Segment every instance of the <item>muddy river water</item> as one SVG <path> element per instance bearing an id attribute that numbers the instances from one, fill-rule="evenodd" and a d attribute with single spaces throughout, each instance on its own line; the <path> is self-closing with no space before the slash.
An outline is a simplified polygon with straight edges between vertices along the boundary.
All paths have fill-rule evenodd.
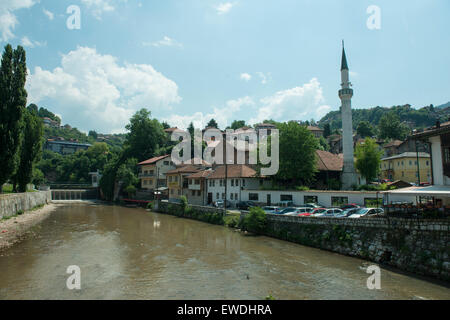
<path id="1" fill-rule="evenodd" d="M 365 272 L 369 262 L 266 237 L 249 237 L 224 227 L 153 213 L 140 209 L 90 204 L 61 205 L 44 221 L 34 229 L 35 236 L 29 238 L 0 254 L 0 299 L 262 299 L 270 294 L 277 299 L 450 299 L 450 289 L 445 284 L 428 281 L 409 275 L 381 269 L 381 290 L 369 290 L 366 285 L 369 275 Z M 81 271 L 81 290 L 69 290 L 65 284 L 70 274 L 66 274 L 68 266 L 78 266 Z"/>

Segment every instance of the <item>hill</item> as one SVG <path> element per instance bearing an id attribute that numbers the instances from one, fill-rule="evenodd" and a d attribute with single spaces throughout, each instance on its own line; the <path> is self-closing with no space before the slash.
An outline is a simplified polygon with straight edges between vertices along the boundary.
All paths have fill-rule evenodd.
<path id="1" fill-rule="evenodd" d="M 450 114 L 450 108 L 436 108 L 431 105 L 419 109 L 415 109 L 406 103 L 406 105 L 387 107 L 382 107 L 378 106 L 373 108 L 365 109 L 352 109 L 353 121 L 353 126 L 355 130 L 361 121 L 369 121 L 372 125 L 377 126 L 382 116 L 393 110 L 405 124 L 412 129 L 415 128 L 420 129 L 429 127 L 435 124 L 437 120 L 444 121 L 448 121 Z M 325 124 L 329 123 L 331 127 L 331 130 L 340 129 L 342 126 L 341 111 L 331 111 L 318 122 L 319 127 L 323 128 Z"/>
<path id="2" fill-rule="evenodd" d="M 435 108 L 441 109 L 445 109 L 450 107 L 450 102 L 448 102 L 448 103 L 437 106 Z"/>

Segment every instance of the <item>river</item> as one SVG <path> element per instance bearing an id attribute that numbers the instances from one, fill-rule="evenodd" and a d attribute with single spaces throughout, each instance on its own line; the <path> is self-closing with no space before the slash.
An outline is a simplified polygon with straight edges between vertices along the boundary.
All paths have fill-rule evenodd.
<path id="1" fill-rule="evenodd" d="M 58 207 L 48 218 L 35 228 L 34 235 L 0 254 L 0 299 L 262 299 L 270 294 L 277 299 L 450 299 L 450 289 L 444 285 L 383 269 L 381 271 L 381 290 L 369 290 L 366 285 L 367 279 L 366 267 L 371 264 L 365 261 L 266 237 L 245 236 L 231 229 L 190 220 L 148 212 L 142 209 L 92 204 L 69 204 Z M 66 288 L 67 268 L 73 265 L 79 266 L 81 271 L 81 290 L 70 290 Z"/>

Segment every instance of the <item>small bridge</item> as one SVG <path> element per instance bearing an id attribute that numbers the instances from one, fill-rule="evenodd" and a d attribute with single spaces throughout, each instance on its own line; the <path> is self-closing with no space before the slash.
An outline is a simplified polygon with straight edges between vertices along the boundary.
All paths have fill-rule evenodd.
<path id="1" fill-rule="evenodd" d="M 91 200 L 95 200 L 99 199 L 99 192 L 98 188 L 84 188 L 73 185 L 74 186 L 66 186 L 62 188 L 60 186 L 56 188 L 51 187 L 50 192 L 51 190 L 51 199 L 54 201 L 78 201 Z"/>

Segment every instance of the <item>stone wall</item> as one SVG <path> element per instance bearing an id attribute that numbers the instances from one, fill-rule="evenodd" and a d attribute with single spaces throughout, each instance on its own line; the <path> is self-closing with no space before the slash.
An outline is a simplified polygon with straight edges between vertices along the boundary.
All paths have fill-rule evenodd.
<path id="1" fill-rule="evenodd" d="M 268 215 L 265 235 L 310 246 L 364 259 L 391 266 L 404 270 L 441 279 L 450 282 L 450 220 L 426 220 L 391 218 L 346 219 L 332 218 L 309 218 L 290 216 Z"/>
<path id="2" fill-rule="evenodd" d="M 162 213 L 173 215 L 180 217 L 186 218 L 193 219 L 214 224 L 223 225 L 224 221 L 223 218 L 225 214 L 224 210 L 218 208 L 203 206 L 189 205 L 188 209 L 184 212 L 181 204 L 160 201 L 155 208 L 155 211 Z"/>
<path id="3" fill-rule="evenodd" d="M 13 194 L 4 194 L 0 195 L 0 219 L 12 216 L 16 214 L 20 211 L 24 212 L 28 210 L 32 209 L 40 205 L 47 204 L 51 201 L 51 191 L 40 191 L 38 192 L 32 192 Z"/>

